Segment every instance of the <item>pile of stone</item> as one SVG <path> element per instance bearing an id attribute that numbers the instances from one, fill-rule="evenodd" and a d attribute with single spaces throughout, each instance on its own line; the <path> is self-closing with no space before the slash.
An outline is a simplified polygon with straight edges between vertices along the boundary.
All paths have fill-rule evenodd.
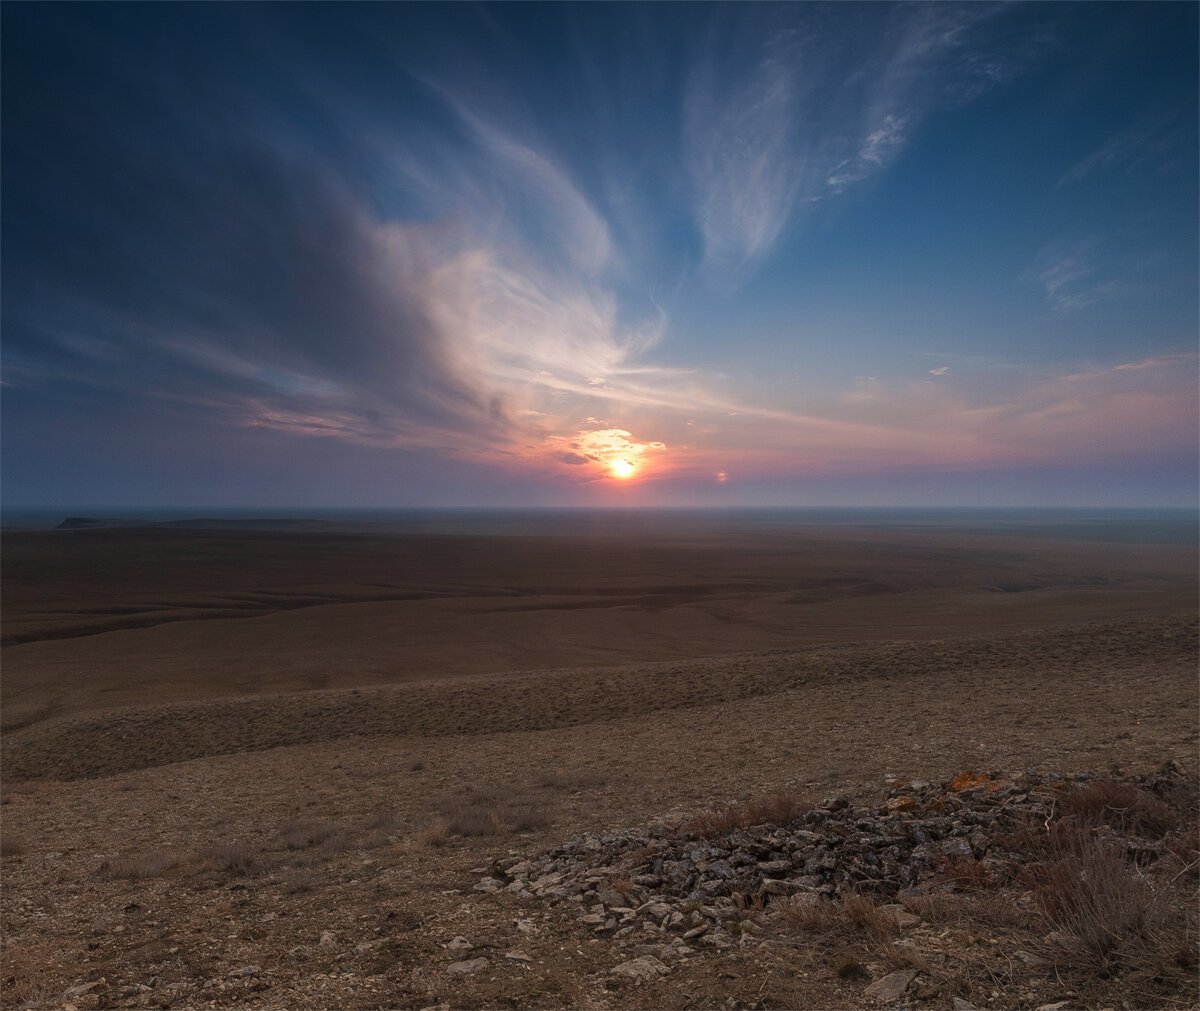
<path id="1" fill-rule="evenodd" d="M 965 773 L 941 785 L 917 781 L 892 785 L 876 804 L 856 805 L 844 796 L 832 797 L 784 824 L 762 824 L 736 828 L 717 836 L 696 832 L 695 823 L 657 824 L 643 830 L 582 835 L 533 859 L 500 859 L 475 889 L 535 896 L 551 902 L 578 904 L 580 919 L 600 935 L 637 941 L 648 935 L 674 934 L 676 947 L 699 944 L 724 948 L 758 927 L 745 914 L 781 896 L 808 895 L 815 901 L 857 892 L 883 899 L 932 887 L 953 887 L 953 874 L 965 867 L 1000 881 L 1012 875 L 1018 856 L 1007 849 L 1005 840 L 1020 823 L 1048 823 L 1064 790 L 1087 783 L 1091 777 L 1028 772 L 1013 776 Z M 1194 787 L 1173 762 L 1156 777 L 1137 779 L 1137 786 L 1162 796 Z M 1153 850 L 1154 842 L 1129 840 L 1128 845 Z"/>

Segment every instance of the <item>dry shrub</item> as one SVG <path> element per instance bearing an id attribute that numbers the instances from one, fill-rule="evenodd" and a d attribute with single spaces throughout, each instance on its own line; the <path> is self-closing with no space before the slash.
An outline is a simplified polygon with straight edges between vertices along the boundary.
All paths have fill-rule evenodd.
<path id="1" fill-rule="evenodd" d="M 501 810 L 501 818 L 508 830 L 518 832 L 533 831 L 546 827 L 550 824 L 550 818 L 545 809 L 529 804 L 524 804 Z"/>
<path id="2" fill-rule="evenodd" d="M 1002 835 L 1000 841 L 1002 845 L 1028 858 L 1042 859 L 1062 856 L 1083 854 L 1095 845 L 1093 829 L 1074 818 L 1052 820 L 1044 822 L 1035 818 L 1025 817 L 1015 823 L 1012 829 Z"/>
<path id="3" fill-rule="evenodd" d="M 1028 929 L 1036 917 L 1033 911 L 1017 902 L 1013 895 L 1002 892 L 985 892 L 971 896 L 969 900 L 972 917 L 976 920 L 995 927 L 1006 927 L 1018 929 Z"/>
<path id="4" fill-rule="evenodd" d="M 466 837 L 491 836 L 504 834 L 507 828 L 496 809 L 463 806 L 458 808 L 444 808 L 446 829 L 450 834 Z"/>
<path id="5" fill-rule="evenodd" d="M 481 790 L 472 788 L 440 802 L 439 812 L 449 834 L 467 837 L 494 836 L 543 828 L 551 822 L 548 813 L 544 808 L 530 803 L 518 796 L 505 795 L 495 790 Z"/>
<path id="6" fill-rule="evenodd" d="M 900 896 L 898 901 L 909 912 L 928 922 L 936 924 L 955 922 L 969 915 L 967 907 L 970 900 L 964 896 L 942 891 L 934 891 L 924 893 Z"/>
<path id="7" fill-rule="evenodd" d="M 281 830 L 280 837 L 285 846 L 289 850 L 295 850 L 306 849 L 324 842 L 339 832 L 338 826 L 324 822 L 312 822 L 298 823 L 293 821 L 285 824 Z"/>
<path id="8" fill-rule="evenodd" d="M 24 854 L 26 850 L 24 842 L 16 836 L 9 834 L 0 835 L 0 857 L 5 857 L 18 856 Z"/>
<path id="9" fill-rule="evenodd" d="M 1184 878 L 1194 883 L 1200 876 L 1200 823 L 1193 823 L 1168 833 L 1163 842 L 1164 852 L 1171 857 L 1179 869 L 1176 874 L 1176 878 Z"/>
<path id="10" fill-rule="evenodd" d="M 896 936 L 899 930 L 895 917 L 888 911 L 882 909 L 874 900 L 862 895 L 849 895 L 842 901 L 842 909 L 848 923 L 858 932 L 864 934 L 872 940 L 878 942 L 884 941 Z"/>
<path id="11" fill-rule="evenodd" d="M 753 800 L 746 804 L 745 809 L 749 824 L 767 824 L 786 825 L 813 808 L 813 804 L 791 792 L 781 791 L 769 797 Z"/>
<path id="12" fill-rule="evenodd" d="M 800 895 L 775 904 L 777 920 L 785 930 L 808 934 L 823 934 L 832 932 L 842 924 L 841 913 L 837 903 L 823 899 L 814 899 L 808 895 Z"/>
<path id="13" fill-rule="evenodd" d="M 299 866 L 308 866 L 322 863 L 342 853 L 359 848 L 351 834 L 341 830 L 336 830 L 330 835 L 324 837 L 319 844 L 297 855 L 293 862 Z"/>
<path id="14" fill-rule="evenodd" d="M 237 841 L 230 841 L 213 848 L 208 854 L 208 861 L 217 870 L 240 876 L 246 876 L 255 872 L 260 866 L 259 855 L 247 844 Z"/>
<path id="15" fill-rule="evenodd" d="M 626 898 L 634 891 L 636 885 L 632 878 L 627 875 L 620 875 L 609 880 L 609 887 Z"/>
<path id="16" fill-rule="evenodd" d="M 439 848 L 447 845 L 451 838 L 448 822 L 443 819 L 436 819 L 418 833 L 416 839 L 419 844 L 431 848 Z"/>
<path id="17" fill-rule="evenodd" d="M 1067 853 L 1028 867 L 1023 875 L 1051 929 L 1051 945 L 1057 960 L 1107 971 L 1128 960 L 1136 951 L 1163 933 L 1165 907 L 1147 879 L 1132 868 L 1114 847 L 1094 844 L 1080 852 Z"/>
<path id="18" fill-rule="evenodd" d="M 938 891 L 901 896 L 898 901 L 908 911 L 928 922 L 935 924 L 958 923 L 981 923 L 996 927 L 1029 927 L 1030 912 L 1020 906 L 1012 895 L 1003 892 L 987 891 L 967 895 Z"/>
<path id="19" fill-rule="evenodd" d="M 932 965 L 912 943 L 907 941 L 898 941 L 893 943 L 881 944 L 877 950 L 879 956 L 890 971 L 901 971 L 907 969 L 915 969 L 927 975 L 932 975 L 934 971 Z"/>
<path id="20" fill-rule="evenodd" d="M 540 787 L 553 789 L 572 790 L 606 785 L 608 781 L 606 777 L 596 773 L 582 772 L 569 772 L 562 770 L 542 773 L 535 778 L 535 784 Z"/>
<path id="21" fill-rule="evenodd" d="M 739 921 L 746 918 L 756 916 L 764 911 L 768 900 L 763 893 L 747 894 L 735 892 L 733 897 L 738 913 L 735 917 Z"/>
<path id="22" fill-rule="evenodd" d="M 735 804 L 725 804 L 711 811 L 698 815 L 682 824 L 682 830 L 704 838 L 712 838 L 724 835 L 741 828 L 764 824 L 788 825 L 802 814 L 812 809 L 813 805 L 806 800 L 790 792 L 780 792 L 772 796 Z"/>
<path id="23" fill-rule="evenodd" d="M 624 862 L 631 868 L 637 868 L 646 864 L 660 853 L 660 848 L 654 845 L 645 845 L 632 850 L 626 857 Z"/>
<path id="24" fill-rule="evenodd" d="M 1131 785 L 1108 780 L 1097 780 L 1069 792 L 1061 798 L 1059 808 L 1064 819 L 1077 819 L 1081 824 L 1092 825 L 1107 824 L 1121 831 L 1134 833 L 1156 839 L 1161 838 L 1177 825 L 1177 819 L 1167 803 Z"/>
<path id="25" fill-rule="evenodd" d="M 179 859 L 163 851 L 153 850 L 143 853 L 127 854 L 102 863 L 96 873 L 101 880 L 110 881 L 121 879 L 138 879 L 156 876 L 179 866 Z"/>
<path id="26" fill-rule="evenodd" d="M 286 877 L 283 883 L 284 894 L 295 895 L 307 894 L 313 890 L 315 879 L 313 873 L 309 870 L 297 870 Z"/>
<path id="27" fill-rule="evenodd" d="M 16 942 L 6 939 L 7 943 L 0 957 L 0 977 L 4 983 L 0 1006 L 28 1008 L 56 1008 L 62 1005 L 64 987 L 60 975 L 65 962 L 62 945 L 49 942 L 30 940 Z"/>
<path id="28" fill-rule="evenodd" d="M 895 917 L 867 896 L 849 895 L 841 903 L 828 900 L 815 900 L 809 896 L 798 896 L 778 904 L 778 921 L 784 930 L 822 937 L 833 942 L 864 938 L 875 943 L 889 941 L 900 933 Z"/>
<path id="29" fill-rule="evenodd" d="M 383 829 L 376 829 L 368 832 L 360 838 L 359 846 L 363 849 L 376 849 L 384 847 L 394 843 L 397 841 L 395 833 L 391 831 Z"/>
<path id="30" fill-rule="evenodd" d="M 957 887 L 964 890 L 981 890 L 991 887 L 993 883 L 985 865 L 974 857 L 960 856 L 947 856 L 938 867 L 935 880 L 942 882 L 952 882 Z"/>

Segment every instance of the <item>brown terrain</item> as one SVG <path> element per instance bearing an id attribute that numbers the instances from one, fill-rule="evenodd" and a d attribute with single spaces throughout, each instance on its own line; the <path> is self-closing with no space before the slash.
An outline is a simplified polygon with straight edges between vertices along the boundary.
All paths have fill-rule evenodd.
<path id="1" fill-rule="evenodd" d="M 1031 533 L 665 522 L 646 529 L 433 533 L 366 527 L 206 524 L 4 533 L 2 1003 L 7 1007 L 742 1007 L 1195 1007 L 1197 656 L 1195 544 Z M 905 860 L 924 827 L 932 819 L 934 838 L 913 856 L 921 880 L 892 888 L 873 850 L 890 831 Z M 754 883 L 697 899 L 695 875 L 741 859 Z M 519 874 L 571 839 L 585 865 L 532 880 Z M 868 839 L 834 849 L 819 840 L 836 828 Z"/>

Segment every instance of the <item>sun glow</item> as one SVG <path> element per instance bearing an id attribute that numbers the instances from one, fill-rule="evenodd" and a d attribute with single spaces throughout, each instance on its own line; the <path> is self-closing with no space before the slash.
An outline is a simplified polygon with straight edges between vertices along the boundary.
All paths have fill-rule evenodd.
<path id="1" fill-rule="evenodd" d="M 610 460 L 608 465 L 611 473 L 614 477 L 620 480 L 627 480 L 634 476 L 637 471 L 637 467 L 627 459 L 621 458 L 615 458 Z"/>

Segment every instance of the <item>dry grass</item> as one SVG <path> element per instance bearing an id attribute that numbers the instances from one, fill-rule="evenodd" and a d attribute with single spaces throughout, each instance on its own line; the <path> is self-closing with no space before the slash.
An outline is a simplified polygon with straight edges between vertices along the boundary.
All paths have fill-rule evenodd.
<path id="1" fill-rule="evenodd" d="M 177 867 L 180 861 L 176 856 L 160 850 L 153 850 L 140 853 L 128 854 L 104 861 L 96 871 L 96 875 L 102 880 L 108 881 L 119 880 L 133 880 L 157 876 Z"/>
<path id="2" fill-rule="evenodd" d="M 417 833 L 416 840 L 419 845 L 431 848 L 440 848 L 448 845 L 451 840 L 451 835 L 448 822 L 444 819 L 439 818 L 430 823 Z"/>
<path id="3" fill-rule="evenodd" d="M 651 860 L 660 853 L 660 847 L 653 845 L 645 845 L 632 850 L 626 857 L 624 862 L 626 866 L 632 869 L 636 869 L 645 866 Z"/>
<path id="4" fill-rule="evenodd" d="M 315 884 L 315 875 L 309 870 L 303 869 L 292 872 L 283 881 L 283 893 L 290 895 L 301 895 L 310 893 L 313 889 Z"/>
<path id="5" fill-rule="evenodd" d="M 899 929 L 895 917 L 867 896 L 849 895 L 843 901 L 815 900 L 808 896 L 795 897 L 779 904 L 778 922 L 785 932 L 820 937 L 829 942 L 843 942 L 855 940 L 866 940 L 876 944 L 889 941 L 898 935 Z"/>
<path id="6" fill-rule="evenodd" d="M 1009 832 L 1003 834 L 999 840 L 1002 845 L 1027 859 L 1036 860 L 1083 853 L 1090 849 L 1095 843 L 1093 828 L 1074 818 L 1045 821 L 1023 817 Z"/>
<path id="7" fill-rule="evenodd" d="M 1123 832 L 1159 839 L 1177 826 L 1177 819 L 1170 806 L 1163 801 L 1131 785 L 1107 780 L 1097 780 L 1069 792 L 1060 799 L 1059 808 L 1063 819 L 1075 819 L 1086 825 L 1107 824 Z"/>
<path id="8" fill-rule="evenodd" d="M 990 888 L 995 884 L 984 864 L 974 857 L 952 856 L 947 858 L 940 864 L 934 879 L 936 881 L 953 883 L 956 888 L 974 891 Z"/>
<path id="9" fill-rule="evenodd" d="M 495 836 L 540 829 L 550 825 L 550 816 L 545 808 L 530 802 L 516 794 L 508 794 L 492 789 L 484 790 L 469 788 L 453 796 L 445 798 L 438 804 L 440 819 L 449 835 L 465 837 Z"/>
<path id="10" fill-rule="evenodd" d="M 14 943 L 6 937 L 6 944 L 0 957 L 0 1006 L 6 1008 L 61 1008 L 64 1003 L 64 991 L 67 985 L 63 978 L 71 962 L 62 942 L 31 940 L 24 940 Z"/>
<path id="11" fill-rule="evenodd" d="M 788 825 L 799 816 L 813 808 L 812 803 L 792 793 L 784 791 L 768 797 L 735 804 L 726 804 L 688 820 L 680 826 L 682 830 L 704 838 L 715 838 L 739 829 L 762 824 Z"/>
<path id="12" fill-rule="evenodd" d="M 465 837 L 493 836 L 505 834 L 506 826 L 499 813 L 495 808 L 478 808 L 467 805 L 449 806 L 443 809 L 447 830 L 450 834 Z"/>
<path id="13" fill-rule="evenodd" d="M 339 829 L 328 835 L 323 837 L 319 844 L 298 854 L 294 859 L 294 863 L 299 866 L 306 866 L 323 863 L 343 853 L 360 848 L 361 844 L 356 842 L 354 836 L 347 832 Z"/>
<path id="14" fill-rule="evenodd" d="M 257 871 L 261 865 L 260 855 L 247 844 L 236 840 L 219 844 L 207 853 L 207 863 L 216 870 L 239 876 L 247 876 Z"/>
<path id="15" fill-rule="evenodd" d="M 929 961 L 915 945 L 907 941 L 897 941 L 892 943 L 881 943 L 877 949 L 877 953 L 889 971 L 899 971 L 907 969 L 915 969 L 927 975 L 932 975 L 934 971 L 933 967 Z"/>
<path id="16" fill-rule="evenodd" d="M 24 978 L 26 979 L 15 979 L 11 985 L 12 1007 L 23 1009 L 51 1008 L 60 1006 L 61 990 L 45 980 Z M 4 1006 L 9 1006 L 7 999 Z"/>
<path id="17" fill-rule="evenodd" d="M 1179 869 L 1175 872 L 1175 876 L 1193 883 L 1200 879 L 1200 821 L 1192 823 L 1168 833 L 1163 842 L 1164 851 L 1174 862 Z"/>
<path id="18" fill-rule="evenodd" d="M 933 924 L 964 923 L 984 924 L 995 927 L 1014 928 L 1028 928 L 1031 924 L 1031 911 L 1021 906 L 1013 895 L 1003 892 L 990 891 L 962 894 L 935 891 L 921 894 L 902 896 L 897 900 L 908 911 Z"/>
<path id="19" fill-rule="evenodd" d="M 928 922 L 936 924 L 956 922 L 968 915 L 967 907 L 970 900 L 964 896 L 946 892 L 936 891 L 899 897 L 898 902 L 909 912 Z"/>
<path id="20" fill-rule="evenodd" d="M 841 907 L 847 923 L 855 930 L 863 934 L 873 941 L 880 942 L 888 940 L 896 936 L 899 931 L 895 918 L 891 913 L 882 909 L 874 900 L 862 895 L 850 895 L 843 900 Z"/>
<path id="21" fill-rule="evenodd" d="M 517 832 L 535 831 L 547 827 L 551 822 L 548 812 L 543 808 L 530 804 L 524 804 L 501 810 L 501 818 L 508 831 Z"/>
<path id="22" fill-rule="evenodd" d="M 636 885 L 632 878 L 627 875 L 620 875 L 609 880 L 609 887 L 626 898 L 634 891 Z"/>

